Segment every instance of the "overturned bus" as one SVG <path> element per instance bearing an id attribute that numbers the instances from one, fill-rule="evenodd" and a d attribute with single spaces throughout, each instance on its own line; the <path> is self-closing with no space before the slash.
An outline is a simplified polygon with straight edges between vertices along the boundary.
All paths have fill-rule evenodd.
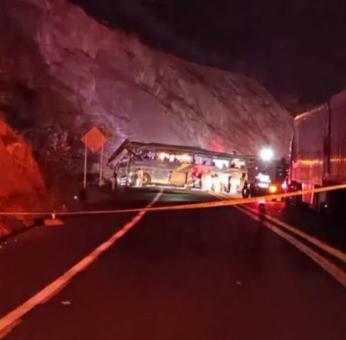
<path id="1" fill-rule="evenodd" d="M 170 186 L 178 188 L 191 189 L 195 189 L 205 191 L 212 191 L 221 193 L 240 194 L 247 181 L 249 165 L 253 158 L 249 156 L 243 156 L 232 154 L 208 151 L 197 147 L 179 146 L 165 144 L 151 143 L 143 143 L 126 140 L 120 146 L 114 153 L 108 161 L 108 165 L 112 170 L 114 174 L 114 179 L 118 186 L 130 186 L 134 187 L 155 186 Z"/>

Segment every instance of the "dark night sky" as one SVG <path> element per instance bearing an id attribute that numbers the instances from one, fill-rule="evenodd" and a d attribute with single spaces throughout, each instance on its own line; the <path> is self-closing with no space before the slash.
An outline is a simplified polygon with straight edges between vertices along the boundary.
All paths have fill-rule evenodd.
<path id="1" fill-rule="evenodd" d="M 213 65 L 227 69 L 244 73 L 256 78 L 292 111 L 302 110 L 306 104 L 315 104 L 323 101 L 329 96 L 346 86 L 346 6 L 343 0 L 290 0 L 286 1 L 274 0 L 251 1 L 246 0 L 71 0 L 80 5 L 90 14 L 112 27 L 120 28 L 138 35 L 147 43 L 155 47 L 199 63 Z"/>

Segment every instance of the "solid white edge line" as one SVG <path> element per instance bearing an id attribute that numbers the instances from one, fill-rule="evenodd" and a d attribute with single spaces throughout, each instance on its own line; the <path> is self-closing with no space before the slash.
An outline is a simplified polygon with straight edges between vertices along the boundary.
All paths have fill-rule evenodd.
<path id="1" fill-rule="evenodd" d="M 13 330 L 13 328 L 21 322 L 21 318 L 37 306 L 46 302 L 59 292 L 78 274 L 95 262 L 102 253 L 108 250 L 111 246 L 131 229 L 143 218 L 147 211 L 143 210 L 134 217 L 119 230 L 115 233 L 107 240 L 100 245 L 71 268 L 33 296 L 0 319 L 0 339 L 4 337 Z M 145 209 L 152 207 L 158 200 L 162 193 L 160 191 Z"/>
<path id="2" fill-rule="evenodd" d="M 277 224 L 289 231 L 301 237 L 317 247 L 321 249 L 343 262 L 346 263 L 346 253 L 343 252 L 337 249 L 306 233 L 300 230 L 299 230 L 292 226 L 269 215 L 267 214 L 263 214 L 265 218 L 269 219 L 268 220 Z M 242 208 L 247 210 L 256 214 L 257 212 L 254 208 L 243 206 Z"/>
<path id="3" fill-rule="evenodd" d="M 346 287 L 346 272 L 344 271 L 321 255 L 319 254 L 297 239 L 273 224 L 269 222 L 261 220 L 259 216 L 255 215 L 243 208 L 235 207 L 235 208 L 251 218 L 256 221 L 259 221 L 267 228 L 287 241 L 310 258 L 328 273 L 335 279 L 345 287 Z"/>
<path id="4" fill-rule="evenodd" d="M 327 244 L 320 240 L 300 230 L 289 224 L 279 220 L 269 215 L 264 213 L 263 216 L 270 221 L 279 225 L 287 230 L 304 239 L 332 256 L 346 264 L 346 253 L 338 249 L 331 246 L 331 245 Z M 240 207 L 249 211 L 255 214 L 259 214 L 254 208 L 243 205 Z M 225 197 L 221 195 L 213 194 L 214 197 L 221 198 Z"/>

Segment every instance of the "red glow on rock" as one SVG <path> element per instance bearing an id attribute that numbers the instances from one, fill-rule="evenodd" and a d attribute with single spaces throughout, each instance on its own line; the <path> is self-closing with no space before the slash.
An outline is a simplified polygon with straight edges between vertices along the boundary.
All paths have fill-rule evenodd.
<path id="1" fill-rule="evenodd" d="M 219 137 L 213 137 L 209 142 L 208 148 L 213 151 L 220 152 L 225 152 L 225 147 L 223 139 L 222 139 Z"/>

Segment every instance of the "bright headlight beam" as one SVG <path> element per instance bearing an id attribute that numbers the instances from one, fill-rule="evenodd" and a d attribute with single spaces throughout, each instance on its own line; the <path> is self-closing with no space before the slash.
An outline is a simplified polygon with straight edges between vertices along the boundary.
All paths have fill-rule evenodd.
<path id="1" fill-rule="evenodd" d="M 259 155 L 262 161 L 269 162 L 274 158 L 274 153 L 273 149 L 269 147 L 266 147 L 261 150 Z"/>

